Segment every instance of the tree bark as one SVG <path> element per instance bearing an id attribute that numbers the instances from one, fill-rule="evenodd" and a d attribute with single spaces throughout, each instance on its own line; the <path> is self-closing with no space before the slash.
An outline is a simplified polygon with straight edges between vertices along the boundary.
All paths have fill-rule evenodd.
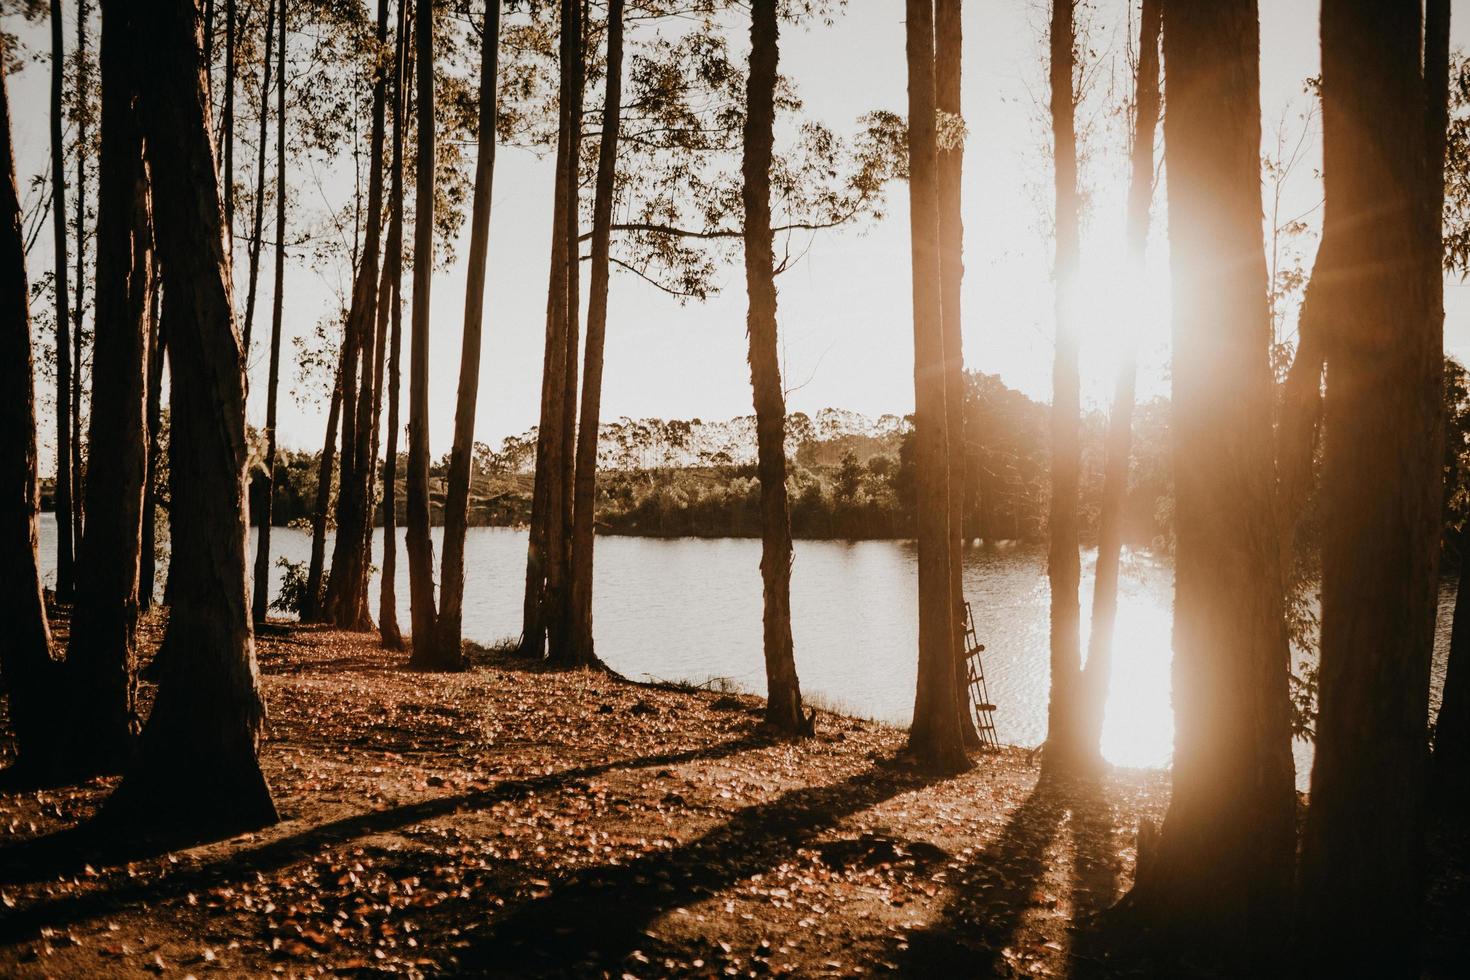
<path id="1" fill-rule="evenodd" d="M 951 450 L 947 457 L 949 466 L 950 580 L 954 606 L 953 659 L 955 674 L 955 709 L 965 746 L 979 748 L 982 743 L 968 708 L 968 681 L 964 643 L 965 599 L 963 580 L 965 440 L 963 435 L 965 378 L 963 357 L 961 300 L 964 269 L 962 193 L 964 146 L 962 133 L 951 133 L 950 140 L 941 142 L 938 152 L 939 230 L 941 246 L 941 316 L 944 330 L 946 415 Z M 960 0 L 935 0 L 936 98 L 938 112 L 962 125 L 962 5 Z"/>
<path id="2" fill-rule="evenodd" d="M 933 0 L 906 0 L 906 49 L 909 113 L 910 211 L 915 359 L 915 456 L 916 460 L 919 604 L 918 682 L 909 746 L 922 768 L 941 773 L 957 773 L 969 767 L 955 706 L 957 699 L 953 633 L 955 625 L 950 557 L 952 538 L 949 522 L 949 447 L 943 314 L 934 13 Z"/>
<path id="3" fill-rule="evenodd" d="M 558 386 L 561 399 L 556 465 L 559 469 L 552 506 L 549 512 L 545 610 L 550 661 L 570 666 L 569 614 L 571 577 L 571 544 L 574 488 L 580 335 L 580 162 L 586 58 L 581 2 L 566 0 L 562 3 L 564 67 L 563 80 L 567 109 L 567 155 L 563 177 L 565 201 L 560 230 L 565 237 L 565 296 Z"/>
<path id="4" fill-rule="evenodd" d="M 1051 417 L 1051 491 L 1049 508 L 1050 660 L 1050 695 L 1044 764 L 1047 771 L 1068 771 L 1078 767 L 1078 714 L 1081 679 L 1080 619 L 1079 492 L 1081 456 L 1080 439 L 1080 378 L 1075 296 L 1080 260 L 1079 207 L 1073 80 L 1075 67 L 1074 0 L 1053 0 L 1050 29 L 1050 111 L 1054 149 L 1055 262 L 1054 275 L 1056 326 Z"/>
<path id="5" fill-rule="evenodd" d="M 573 68 L 578 43 L 574 30 L 576 0 L 563 0 L 561 10 L 559 128 L 543 374 L 523 610 L 523 630 L 519 653 L 537 659 L 546 653 L 548 628 L 554 614 L 549 578 L 557 554 L 564 546 L 564 529 L 561 525 L 564 469 L 563 465 L 565 393 L 569 307 L 569 275 L 577 253 L 569 250 L 567 210 L 575 208 L 576 167 L 571 164 L 577 140 L 572 136 Z"/>
<path id="6" fill-rule="evenodd" d="M 285 0 L 281 0 L 277 55 L 282 83 L 277 85 L 277 173 L 275 266 L 267 390 L 265 473 L 263 483 L 264 494 L 260 511 L 254 571 L 254 590 L 252 596 L 252 620 L 257 624 L 266 622 L 269 597 L 271 542 L 277 437 L 276 433 L 280 351 L 284 298 L 287 177 L 285 159 L 285 66 L 287 15 Z"/>
<path id="7" fill-rule="evenodd" d="M 330 507 L 332 478 L 336 457 L 337 436 L 342 409 L 342 395 L 344 387 L 343 362 L 347 355 L 345 349 L 340 351 L 324 437 L 323 448 L 319 456 L 317 485 L 312 514 L 312 541 L 308 569 L 307 587 L 300 616 L 302 622 L 317 622 L 321 616 L 322 578 L 325 561 L 325 537 L 328 512 Z"/>
<path id="8" fill-rule="evenodd" d="M 790 578 L 793 555 L 786 484 L 784 391 L 780 374 L 776 292 L 770 206 L 770 171 L 772 162 L 778 59 L 778 16 L 776 0 L 752 0 L 751 49 L 743 143 L 744 256 L 748 299 L 747 330 L 757 432 L 757 449 L 762 521 L 763 643 L 768 690 L 765 720 L 768 726 L 786 735 L 800 735 L 810 727 L 804 715 L 794 657 L 790 608 Z"/>
<path id="9" fill-rule="evenodd" d="M 50 8 L 52 51 L 51 106 L 51 148 L 52 212 L 54 239 L 54 288 L 56 304 L 55 340 L 57 368 L 56 379 L 57 464 L 53 507 L 56 518 L 58 543 L 56 593 L 59 601 L 70 602 L 75 582 L 73 523 L 72 389 L 73 383 L 70 332 L 71 324 L 67 225 L 65 195 L 66 184 L 63 125 L 64 66 L 65 58 L 61 0 L 51 0 Z"/>
<path id="10" fill-rule="evenodd" d="M 361 386 L 353 402 L 343 405 L 356 411 L 354 420 L 343 419 L 342 472 L 337 505 L 337 531 L 326 600 L 329 620 L 342 629 L 369 630 L 373 626 L 367 605 L 368 564 L 363 554 L 363 543 L 371 528 L 371 509 L 367 498 L 370 472 L 376 463 L 371 457 L 374 344 L 381 238 L 387 73 L 380 69 L 375 71 L 370 141 L 368 210 L 365 237 L 347 327 L 355 357 L 361 360 Z M 378 0 L 377 44 L 386 45 L 388 0 Z M 354 377 L 349 368 L 348 382 Z"/>
<path id="11" fill-rule="evenodd" d="M 77 118 L 76 161 L 76 185 L 74 231 L 76 240 L 75 297 L 72 309 L 72 352 L 73 382 L 71 387 L 72 443 L 72 536 L 75 548 L 79 551 L 84 529 L 84 471 L 82 459 L 81 420 L 83 325 L 85 306 L 87 252 L 85 215 L 88 103 L 88 66 L 86 50 L 87 0 L 78 0 L 76 61 L 77 65 L 77 82 L 75 108 Z"/>
<path id="12" fill-rule="evenodd" d="M 479 93 L 478 156 L 474 183 L 463 333 L 454 434 L 447 478 L 438 631 L 434 661 L 442 669 L 456 669 L 463 666 L 461 627 L 464 580 L 464 547 L 473 450 L 473 433 L 479 377 L 486 266 L 495 158 L 500 0 L 492 0 L 487 5 L 482 32 L 481 73 Z"/>
<path id="13" fill-rule="evenodd" d="M 428 419 L 429 324 L 434 246 L 433 240 L 435 199 L 434 67 L 433 19 L 432 4 L 421 0 L 415 10 L 415 31 L 417 90 L 417 153 L 410 367 L 410 392 L 406 496 L 407 548 L 409 564 L 412 643 L 411 667 L 433 669 L 436 613 L 433 574 L 433 552 L 429 529 L 429 442 Z"/>
<path id="14" fill-rule="evenodd" d="M 1164 120 L 1173 297 L 1173 416 L 1176 548 L 1173 693 L 1176 724 L 1172 797 L 1151 856 L 1140 863 L 1129 905 L 1152 920 L 1164 934 L 1191 943 L 1198 956 L 1277 973 L 1289 914 L 1295 804 L 1281 574 L 1272 514 L 1271 339 L 1261 215 L 1258 15 L 1255 0 L 1220 0 L 1212 4 L 1164 3 L 1162 28 L 1170 107 Z"/>
<path id="15" fill-rule="evenodd" d="M 64 674 L 69 715 L 56 769 L 71 777 L 120 772 L 128 760 L 138 726 L 135 655 L 144 482 L 147 470 L 146 411 L 149 356 L 148 312 L 152 266 L 152 238 L 142 132 L 137 123 L 137 79 L 126 25 L 110 15 L 104 22 L 101 49 L 102 104 L 97 237 L 97 255 L 89 465 L 85 482 L 88 518 L 81 543 L 76 593 Z"/>
<path id="16" fill-rule="evenodd" d="M 165 356 L 159 267 L 155 249 L 149 310 L 149 357 L 147 403 L 147 468 L 145 478 L 139 566 L 139 608 L 145 612 L 152 609 L 156 579 L 157 489 L 161 428 L 161 384 Z"/>
<path id="17" fill-rule="evenodd" d="M 1441 227 L 1449 4 L 1430 2 L 1427 35 L 1417 5 L 1346 0 L 1323 7 L 1322 21 L 1325 212 L 1322 251 L 1333 260 L 1325 275 L 1327 387 L 1324 402 L 1323 521 L 1334 532 L 1324 537 L 1317 740 L 1302 852 L 1300 889 L 1306 969 L 1319 974 L 1417 975 L 1424 888 L 1423 829 L 1429 680 L 1433 646 L 1442 486 L 1443 392 Z"/>
<path id="18" fill-rule="evenodd" d="M 140 105 L 152 185 L 164 190 L 153 199 L 156 234 L 167 292 L 179 316 L 171 321 L 172 464 L 175 587 L 164 646 L 181 652 L 164 658 L 157 697 L 141 739 L 138 758 L 102 810 L 103 820 L 196 833 L 226 832 L 273 823 L 277 814 L 255 754 L 264 716 L 248 608 L 245 407 L 240 339 L 234 325 L 217 168 L 213 151 L 198 9 L 191 0 L 164 0 L 136 7 L 124 0 L 107 0 L 106 17 L 120 26 L 139 62 Z"/>
<path id="19" fill-rule="evenodd" d="M 388 346 L 387 436 L 383 476 L 384 521 L 379 616 L 381 642 L 385 649 L 402 650 L 404 644 L 396 616 L 396 576 L 397 520 L 396 511 L 399 416 L 401 331 L 401 274 L 403 243 L 403 171 L 404 123 L 408 61 L 412 48 L 408 39 L 409 25 L 404 14 L 408 0 L 400 0 L 397 12 L 397 53 L 394 80 L 393 129 L 393 165 L 389 202 L 390 214 L 385 262 L 385 274 L 391 290 L 391 322 Z"/>
<path id="20" fill-rule="evenodd" d="M 1110 680 L 1117 608 L 1123 517 L 1129 482 L 1136 381 L 1136 343 L 1130 342 L 1120 365 L 1106 435 L 1106 458 L 1088 652 L 1079 690 L 1077 730 L 1078 763 L 1095 772 L 1102 767 L 1101 739 Z M 1155 136 L 1160 106 L 1159 81 L 1159 51 L 1162 0 L 1144 0 L 1141 11 L 1135 85 L 1133 139 L 1127 222 L 1129 272 L 1143 281 L 1153 187 Z"/>
<path id="21" fill-rule="evenodd" d="M 595 532 L 596 474 L 610 268 L 610 239 L 621 122 L 624 0 L 610 0 L 607 26 L 606 86 L 595 194 L 591 254 L 591 276 L 579 426 L 577 438 L 573 512 L 571 580 L 569 614 L 569 662 L 580 667 L 599 664 L 595 651 L 592 610 Z"/>
<path id="22" fill-rule="evenodd" d="M 275 27 L 275 2 L 267 2 L 261 87 L 260 118 L 255 192 L 252 223 L 253 230 L 249 246 L 249 265 L 246 307 L 243 332 L 243 348 L 248 358 L 256 305 L 260 251 L 262 244 L 268 123 L 269 116 L 268 103 L 272 64 L 270 55 Z M 279 85 L 284 89 L 284 69 Z"/>
<path id="23" fill-rule="evenodd" d="M 5 66 L 7 51 L 0 50 L 0 312 L 0 384 L 10 396 L 0 400 L 0 547 L 10 563 L 7 588 L 0 589 L 0 612 L 7 626 L 7 639 L 0 646 L 0 691 L 7 697 L 10 726 L 16 740 L 18 770 L 39 770 L 51 749 L 54 729 L 52 692 L 58 667 L 52 658 L 51 639 L 38 563 L 38 495 L 34 371 L 21 208 L 17 192 Z"/>

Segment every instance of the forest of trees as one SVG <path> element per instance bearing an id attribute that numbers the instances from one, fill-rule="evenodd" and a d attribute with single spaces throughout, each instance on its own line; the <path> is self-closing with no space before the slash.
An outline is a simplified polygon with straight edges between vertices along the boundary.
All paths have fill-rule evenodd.
<path id="1" fill-rule="evenodd" d="M 1137 401 L 1135 355 L 1125 358 L 1108 411 L 1084 414 L 1081 387 L 1079 80 L 1087 54 L 1073 0 L 1053 0 L 1046 23 L 1057 337 L 1049 406 L 966 368 L 961 342 L 965 178 L 960 0 L 904 0 L 907 118 L 872 112 L 847 136 L 805 119 L 782 31 L 839 14 L 842 3 L 704 0 L 465 2 L 240 0 L 76 0 L 77 37 L 68 53 L 60 0 L 0 7 L 51 28 L 50 194 L 23 201 L 12 140 L 19 107 L 0 97 L 0 372 L 0 547 L 10 573 L 0 668 L 17 776 L 43 783 L 122 774 L 97 819 L 100 828 L 222 837 L 279 819 L 258 755 L 266 713 L 254 642 L 266 619 L 274 524 L 309 524 L 313 547 L 298 606 L 302 621 L 377 636 L 414 671 L 464 671 L 465 531 L 470 524 L 528 525 L 524 583 L 495 582 L 522 600 L 518 655 L 558 667 L 600 669 L 592 601 L 596 531 L 759 536 L 767 731 L 784 739 L 812 734 L 792 628 L 793 536 L 917 539 L 917 674 L 908 763 L 940 779 L 976 766 L 978 739 L 966 704 L 960 550 L 975 537 L 1045 543 L 1050 591 L 1050 706 L 1044 779 L 1096 776 L 1123 546 L 1168 551 L 1175 567 L 1172 796 L 1161 824 L 1140 833 L 1136 882 L 1116 912 L 1237 972 L 1274 973 L 1289 958 L 1307 975 L 1414 975 L 1425 896 L 1424 835 L 1434 808 L 1470 801 L 1470 579 L 1460 578 L 1442 708 L 1432 730 L 1429 705 L 1437 585 L 1460 561 L 1470 500 L 1470 382 L 1444 355 L 1444 273 L 1467 271 L 1470 68 L 1449 50 L 1450 1 L 1327 0 L 1321 18 L 1323 232 L 1293 342 L 1280 349 L 1263 228 L 1258 0 L 1141 0 L 1130 43 L 1128 258 L 1141 270 L 1153 207 L 1166 209 L 1173 326 L 1168 402 Z M 788 412 L 777 282 L 792 260 L 786 237 L 870 221 L 900 191 L 908 198 L 914 389 L 913 416 L 852 432 Z M 724 424 L 603 420 L 601 403 L 612 272 L 622 271 L 696 302 L 738 261 L 744 272 L 752 418 Z M 474 442 L 481 351 L 497 144 L 535 145 L 555 161 L 538 425 L 495 451 Z M 466 221 L 469 243 L 452 443 L 429 444 L 430 333 L 436 271 Z M 1301 821 L 1292 760 L 1290 606 L 1305 574 L 1321 595 L 1315 758 Z M 282 348 L 287 247 L 347 258 L 341 318 L 325 320 L 321 347 Z M 295 166 L 349 147 L 361 191 L 322 237 L 289 200 Z M 278 402 L 293 370 L 330 405 L 319 452 L 277 445 Z M 55 594 L 43 591 L 38 552 L 41 470 L 58 520 Z M 405 527 L 411 622 L 395 621 L 396 535 L 375 556 L 372 529 Z M 167 616 L 161 648 L 146 670 L 136 654 L 140 612 L 153 604 L 155 578 Z M 252 342 L 268 362 L 263 431 L 245 422 Z M 46 201 L 55 255 L 43 283 L 28 273 L 28 248 L 43 228 Z M 1081 594 L 1082 547 L 1099 549 L 1094 595 Z M 55 382 L 51 420 L 37 410 L 41 378 Z M 41 425 L 53 426 L 55 460 L 37 458 Z M 273 296 L 256 295 L 263 262 L 275 263 Z M 64 649 L 49 626 L 61 605 L 70 617 Z M 9 33 L 0 72 L 20 69 Z"/>

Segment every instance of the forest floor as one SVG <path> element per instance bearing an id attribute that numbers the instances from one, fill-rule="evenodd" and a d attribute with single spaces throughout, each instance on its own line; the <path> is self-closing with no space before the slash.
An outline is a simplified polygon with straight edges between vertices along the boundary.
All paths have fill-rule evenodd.
<path id="1" fill-rule="evenodd" d="M 972 772 L 950 781 L 925 778 L 900 762 L 903 731 L 823 712 L 814 738 L 791 744 L 764 735 L 757 698 L 631 683 L 594 672 L 557 672 L 477 649 L 465 674 L 413 674 L 369 636 L 274 624 L 257 638 L 270 721 L 261 760 L 283 820 L 267 830 L 193 847 L 70 843 L 66 832 L 92 813 L 112 781 L 0 795 L 0 976 L 507 975 L 846 975 L 895 972 L 949 976 L 1112 976 L 1150 972 L 1103 930 L 1099 916 L 1131 882 L 1137 822 L 1161 817 L 1169 792 L 1165 772 L 1118 771 L 1089 783 L 1042 782 L 1030 752 L 1015 749 L 984 755 Z M 1431 959 L 1449 965 L 1470 949 L 1462 918 L 1431 929 Z M 1463 873 L 1437 885 L 1436 908 L 1463 911 L 1470 888 Z M 158 640 L 158 622 L 144 627 L 145 651 Z"/>

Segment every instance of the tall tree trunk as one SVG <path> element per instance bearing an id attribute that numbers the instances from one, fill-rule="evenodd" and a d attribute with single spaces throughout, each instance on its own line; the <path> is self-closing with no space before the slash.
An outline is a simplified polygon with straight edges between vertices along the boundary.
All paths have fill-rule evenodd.
<path id="1" fill-rule="evenodd" d="M 1136 342 L 1128 342 L 1119 370 L 1106 434 L 1106 458 L 1088 652 L 1077 704 L 1078 762 L 1094 771 L 1102 766 L 1101 741 L 1106 702 L 1110 682 L 1118 593 L 1123 517 L 1129 481 L 1136 380 Z M 1133 139 L 1127 222 L 1128 272 L 1143 281 L 1153 187 L 1155 134 L 1159 113 L 1159 48 L 1162 0 L 1144 0 L 1141 11 L 1135 85 Z"/>
<path id="2" fill-rule="evenodd" d="M 558 664 L 570 663 L 568 614 L 570 600 L 572 511 L 575 475 L 575 428 L 577 415 L 580 308 L 580 207 L 580 158 L 585 66 L 585 41 L 579 0 L 562 0 L 563 85 L 567 139 L 563 176 L 565 207 L 560 213 L 563 221 L 558 230 L 566 237 L 564 281 L 565 295 L 562 311 L 558 388 L 562 402 L 558 415 L 556 463 L 558 471 L 548 517 L 545 611 L 549 659 Z"/>
<path id="3" fill-rule="evenodd" d="M 252 619 L 256 624 L 265 622 L 269 603 L 270 561 L 277 437 L 277 410 L 280 351 L 284 297 L 287 176 L 285 148 L 286 88 L 284 84 L 287 25 L 286 0 L 281 0 L 277 55 L 282 83 L 277 86 L 277 172 L 275 264 L 271 332 L 267 386 L 266 436 L 267 444 L 264 463 L 263 498 L 259 516 L 258 535 L 254 569 L 254 589 L 252 595 Z"/>
<path id="4" fill-rule="evenodd" d="M 77 64 L 76 112 L 77 116 L 75 221 L 74 232 L 76 240 L 75 297 L 72 309 L 72 351 L 73 381 L 71 389 L 72 441 L 72 534 L 75 545 L 79 552 L 84 527 L 84 494 L 81 487 L 84 477 L 81 436 L 82 422 L 81 400 L 83 355 L 83 326 L 86 293 L 86 175 L 89 71 L 86 50 L 88 13 L 86 0 L 78 0 L 77 48 L 75 53 Z"/>
<path id="5" fill-rule="evenodd" d="M 93 383 L 89 463 L 85 482 L 88 518 L 81 543 L 76 595 L 64 673 L 69 713 L 57 769 L 73 776 L 120 771 L 126 765 L 137 728 L 135 653 L 144 482 L 147 469 L 146 410 L 149 357 L 148 312 L 152 255 L 148 182 L 136 106 L 138 83 L 127 25 L 109 17 L 104 23 L 101 44 L 102 111 L 99 177 Z"/>
<path id="6" fill-rule="evenodd" d="M 964 270 L 962 192 L 964 146 L 962 136 L 939 145 L 938 160 L 939 228 L 941 255 L 941 298 L 945 359 L 946 419 L 949 435 L 949 499 L 948 518 L 950 526 L 949 573 L 954 606 L 953 661 L 956 678 L 955 705 L 960 730 L 966 746 L 979 747 L 982 743 L 969 712 L 964 642 L 965 601 L 963 574 L 965 445 L 963 434 L 965 379 L 963 361 L 961 299 Z M 962 0 L 935 0 L 936 108 L 957 122 L 962 121 Z"/>
<path id="7" fill-rule="evenodd" d="M 235 43 L 237 29 L 236 0 L 226 0 L 226 20 L 224 94 L 222 129 L 223 159 L 223 193 L 224 221 L 230 240 L 230 251 L 233 263 L 234 216 L 234 94 L 236 74 Z M 248 347 L 245 352 L 248 359 Z"/>
<path id="8" fill-rule="evenodd" d="M 42 589 L 38 556 L 38 495 L 34 371 L 21 206 L 17 193 L 4 56 L 0 56 L 0 384 L 9 395 L 0 402 L 0 545 L 9 565 L 7 586 L 0 590 L 0 612 L 8 632 L 0 648 L 0 691 L 7 697 L 10 726 L 17 743 L 17 767 L 34 771 L 42 766 L 51 748 L 54 734 L 53 690 L 57 669 L 51 653 L 51 638 Z M 65 522 L 58 510 L 58 529 Z"/>
<path id="9" fill-rule="evenodd" d="M 597 664 L 594 641 L 592 611 L 595 532 L 596 473 L 610 268 L 610 239 L 621 122 L 624 0 L 610 0 L 607 26 L 606 87 L 594 203 L 590 288 L 580 421 L 578 426 L 573 507 L 571 580 L 569 614 L 569 662 L 582 667 Z"/>
<path id="10" fill-rule="evenodd" d="M 369 157 L 369 186 L 366 231 L 347 327 L 355 358 L 360 359 L 361 381 L 355 400 L 343 405 L 356 411 L 354 419 L 343 418 L 342 464 L 337 507 L 337 532 L 326 599 L 328 618 L 341 629 L 370 630 L 373 624 L 367 606 L 368 565 L 361 546 L 371 527 L 371 509 L 367 498 L 370 472 L 374 465 L 371 452 L 374 346 L 382 214 L 387 72 L 380 67 L 375 71 Z M 378 0 L 377 44 L 386 45 L 388 0 Z M 354 373 L 349 369 L 347 377 L 350 383 Z"/>
<path id="11" fill-rule="evenodd" d="M 256 170 L 256 185 L 253 206 L 252 232 L 249 244 L 248 281 L 243 336 L 243 350 L 248 358 L 256 306 L 259 265 L 263 230 L 267 140 L 269 115 L 268 102 L 272 65 L 272 60 L 269 54 L 274 39 L 276 3 L 267 2 L 260 96 L 260 121 Z M 279 83 L 284 89 L 284 71 Z"/>
<path id="12" fill-rule="evenodd" d="M 103 809 L 102 818 L 159 829 L 182 828 L 194 833 L 228 831 L 274 823 L 277 814 L 256 756 L 263 715 L 248 607 L 245 406 L 240 338 L 234 326 L 218 178 L 210 133 L 210 108 L 201 56 L 200 20 L 192 0 L 163 0 L 135 7 L 126 0 L 107 0 L 106 14 L 130 38 L 143 88 L 139 101 L 153 186 L 164 190 L 154 198 L 154 217 L 166 291 L 177 312 L 169 337 L 173 413 L 171 443 L 175 586 L 164 645 L 182 652 L 165 659 L 157 696 L 142 736 L 138 758 Z"/>
<path id="13" fill-rule="evenodd" d="M 576 253 L 571 251 L 565 232 L 569 222 L 567 211 L 575 208 L 576 168 L 571 164 L 577 140 L 572 136 L 573 68 L 578 42 L 574 29 L 576 0 L 563 0 L 561 8 L 559 123 L 545 345 L 524 600 L 521 655 L 539 659 L 546 651 L 548 629 L 553 613 L 548 579 L 556 556 L 564 544 L 561 525 L 564 469 L 562 464 L 565 399 L 570 268 L 576 261 Z"/>
<path id="14" fill-rule="evenodd" d="M 969 767 L 956 707 L 954 591 L 950 580 L 952 536 L 949 524 L 950 469 L 943 314 L 934 5 L 932 0 L 906 0 L 906 51 L 909 113 L 910 211 L 915 361 L 915 431 L 919 596 L 919 640 L 917 689 L 909 746 L 920 765 L 934 772 L 957 773 Z"/>
<path id="15" fill-rule="evenodd" d="M 415 9 L 417 145 L 412 312 L 410 354 L 410 392 L 406 486 L 406 546 L 409 561 L 412 643 L 411 666 L 432 668 L 436 617 L 433 575 L 433 552 L 429 528 L 429 493 L 428 366 L 435 199 L 434 60 L 434 33 L 432 3 L 422 0 Z"/>
<path id="16" fill-rule="evenodd" d="M 55 313 L 57 461 L 53 509 L 56 517 L 58 545 L 56 591 L 58 599 L 70 602 L 75 584 L 73 521 L 72 388 L 74 384 L 70 340 L 71 327 L 67 225 L 65 194 L 66 185 L 63 125 L 64 65 L 65 60 L 62 7 L 61 0 L 51 0 L 50 9 L 52 50 L 51 104 L 51 152 L 52 212 L 54 239 L 54 286 L 56 305 Z"/>
<path id="17" fill-rule="evenodd" d="M 306 592 L 300 614 L 302 622 L 317 622 L 321 614 L 322 582 L 325 560 L 325 538 L 328 512 L 330 507 L 332 478 L 336 456 L 337 436 L 342 409 L 342 396 L 344 388 L 344 361 L 347 355 L 345 349 L 340 351 L 324 437 L 323 448 L 319 456 L 317 485 L 312 514 L 312 541 L 309 559 Z"/>
<path id="18" fill-rule="evenodd" d="M 1080 447 L 1080 383 L 1075 298 L 1080 259 L 1079 208 L 1073 84 L 1075 55 L 1074 0 L 1053 0 L 1050 29 L 1050 112 L 1054 150 L 1055 253 L 1054 278 L 1056 320 L 1051 417 L 1051 488 L 1048 536 L 1048 574 L 1050 589 L 1050 695 L 1044 764 L 1049 771 L 1065 771 L 1077 766 L 1078 696 L 1081 682 L 1079 517 Z"/>
<path id="19" fill-rule="evenodd" d="M 391 299 L 391 322 L 388 346 L 387 434 L 383 478 L 384 521 L 379 613 L 379 625 L 382 644 L 386 649 L 401 650 L 404 645 L 397 619 L 396 580 L 397 518 L 396 514 L 402 305 L 401 296 L 403 237 L 403 163 L 405 107 L 407 92 L 406 80 L 411 46 L 408 39 L 409 25 L 404 14 L 408 0 L 399 0 L 397 15 L 397 52 L 395 72 L 393 114 L 393 165 L 389 204 L 390 212 L 385 269 Z"/>
<path id="20" fill-rule="evenodd" d="M 1289 910 L 1295 810 L 1281 576 L 1272 515 L 1271 373 L 1268 360 L 1271 337 L 1261 216 L 1258 14 L 1255 0 L 1220 0 L 1211 4 L 1164 3 L 1162 32 L 1170 102 L 1164 121 L 1173 297 L 1173 417 L 1176 550 L 1173 689 L 1176 728 L 1172 798 L 1150 858 L 1140 863 L 1130 905 L 1154 919 L 1165 931 L 1194 941 L 1199 955 L 1277 971 Z"/>
<path id="21" fill-rule="evenodd" d="M 1418 5 L 1343 0 L 1322 9 L 1323 170 L 1326 193 L 1322 250 L 1333 260 L 1325 275 L 1327 379 L 1324 407 L 1323 520 L 1334 531 L 1323 540 L 1319 716 L 1300 878 L 1307 970 L 1320 974 L 1416 975 L 1424 891 L 1423 830 L 1429 680 L 1433 646 L 1442 486 L 1443 393 L 1441 227 L 1449 3 L 1428 3 L 1429 29 L 1425 34 Z"/>
<path id="22" fill-rule="evenodd" d="M 790 577 L 793 554 L 786 485 L 785 434 L 785 401 L 780 369 L 770 192 L 778 60 L 778 16 L 776 0 L 753 0 L 751 7 L 751 49 L 747 91 L 747 109 L 743 136 L 742 197 L 744 208 L 744 250 L 748 308 L 749 359 L 757 427 L 757 447 L 762 519 L 763 643 L 768 691 L 765 719 L 768 726 L 787 735 L 799 735 L 810 726 L 804 716 L 794 656 L 790 607 Z"/>
<path id="23" fill-rule="evenodd" d="M 479 377 L 485 281 L 496 141 L 498 59 L 500 0 L 489 0 L 482 29 L 481 72 L 479 94 L 478 155 L 474 184 L 463 333 L 454 434 L 447 479 L 437 642 L 433 654 L 434 665 L 443 670 L 463 667 L 461 630 L 464 581 L 464 549 L 473 449 L 473 433 Z"/>
<path id="24" fill-rule="evenodd" d="M 161 428 L 161 385 L 165 356 L 161 312 L 160 270 L 155 252 L 149 308 L 149 360 L 146 410 L 147 436 L 147 467 L 145 477 L 139 567 L 139 609 L 145 613 L 152 608 L 156 581 L 157 489 Z"/>

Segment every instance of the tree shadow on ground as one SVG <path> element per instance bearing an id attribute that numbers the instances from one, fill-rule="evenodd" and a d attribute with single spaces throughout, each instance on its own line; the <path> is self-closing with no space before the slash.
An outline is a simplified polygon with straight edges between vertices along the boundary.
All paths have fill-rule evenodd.
<path id="1" fill-rule="evenodd" d="M 658 944 L 646 931 L 660 915 L 718 893 L 740 881 L 778 866 L 821 832 L 852 815 L 903 793 L 929 785 L 935 779 L 896 766 L 882 765 L 833 784 L 789 790 L 771 801 L 742 809 L 727 822 L 670 851 L 653 854 L 626 865 L 597 867 L 553 883 L 549 894 L 511 909 L 481 931 L 465 933 L 471 944 L 460 954 L 458 971 L 466 975 L 597 975 L 604 971 L 621 972 L 619 965 L 636 949 L 656 950 Z"/>
<path id="2" fill-rule="evenodd" d="M 1068 968 L 1072 976 L 1097 976 L 1104 951 L 1097 933 L 1098 915 L 1114 902 L 1118 875 L 1117 854 L 1113 842 L 1113 812 L 1098 781 L 1044 778 L 1011 817 L 995 841 L 949 877 L 950 897 L 936 924 L 909 937 L 909 948 L 899 961 L 903 974 L 990 976 L 1021 972 L 1020 954 L 1011 949 L 1024 929 L 1028 913 L 1044 914 L 1058 905 L 1060 897 L 1045 893 L 1042 884 L 1050 867 L 1046 855 L 1068 824 L 1074 857 L 1070 883 L 1073 917 L 1067 930 L 1072 942 Z"/>
<path id="3" fill-rule="evenodd" d="M 325 847 L 465 811 L 483 809 L 501 802 L 518 800 L 615 771 L 660 767 L 725 758 L 771 744 L 765 735 L 753 735 L 706 747 L 574 767 L 543 776 L 500 781 L 488 789 L 456 794 L 359 814 L 305 828 L 301 831 L 160 877 L 144 875 L 97 890 L 36 903 L 0 916 L 0 946 L 31 939 L 43 926 L 63 930 L 75 923 L 116 912 L 141 903 L 156 903 L 288 865 Z M 32 883 L 77 875 L 89 868 L 102 869 L 162 855 L 207 841 L 173 838 L 119 839 L 104 828 L 85 824 L 0 849 L 0 884 Z"/>

